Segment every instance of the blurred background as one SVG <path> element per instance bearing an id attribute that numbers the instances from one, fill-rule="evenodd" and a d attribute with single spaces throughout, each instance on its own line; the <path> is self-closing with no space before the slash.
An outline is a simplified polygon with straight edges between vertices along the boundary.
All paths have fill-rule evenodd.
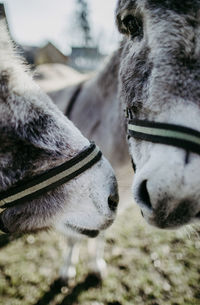
<path id="1" fill-rule="evenodd" d="M 69 65 L 83 72 L 95 70 L 101 63 L 106 55 L 110 54 L 117 46 L 119 39 L 119 35 L 115 27 L 114 13 L 116 4 L 116 0 L 87 0 L 61 0 L 57 1 L 53 0 L 36 0 L 32 1 L 22 0 L 4 0 L 10 31 L 15 42 L 20 46 L 29 62 L 35 64 L 39 64 L 56 62 Z"/>
<path id="2" fill-rule="evenodd" d="M 86 239 L 80 243 L 80 261 L 77 266 L 77 275 L 74 282 L 62 284 L 59 281 L 59 270 L 63 261 L 62 255 L 67 248 L 67 242 L 62 236 L 54 232 L 44 232 L 19 236 L 0 235 L 0 305 L 129 305 L 200 305 L 200 270 L 199 259 L 200 247 L 199 230 L 191 227 L 176 231 L 161 231 L 147 225 L 141 216 L 139 209 L 133 202 L 131 191 L 133 173 L 130 164 L 127 168 L 120 169 L 119 180 L 121 199 L 119 211 L 117 219 L 113 226 L 106 231 L 105 259 L 108 267 L 106 276 L 101 283 L 97 278 L 88 276 L 89 269 L 87 264 L 88 260 L 87 243 Z M 117 0 L 9 0 L 4 1 L 9 29 L 12 37 L 18 47 L 18 51 L 25 56 L 26 60 L 34 68 L 41 64 L 63 64 L 67 71 L 62 74 L 61 67 L 58 69 L 60 78 L 65 78 L 65 73 L 71 79 L 74 69 L 83 73 L 93 72 L 99 69 L 108 55 L 117 48 L 120 37 L 115 27 L 114 12 Z M 53 87 L 55 76 L 54 72 L 51 85 Z"/>

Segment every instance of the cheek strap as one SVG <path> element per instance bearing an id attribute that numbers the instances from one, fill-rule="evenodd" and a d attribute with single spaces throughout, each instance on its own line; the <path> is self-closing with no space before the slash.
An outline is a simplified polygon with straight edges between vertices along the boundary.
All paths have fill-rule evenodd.
<path id="1" fill-rule="evenodd" d="M 200 155 L 200 132 L 196 130 L 190 128 L 172 124 L 161 123 L 142 120 L 132 119 L 128 121 L 128 130 L 129 136 L 138 139 L 155 143 L 158 143 L 177 147 L 182 148 L 186 150 Z"/>
<path id="2" fill-rule="evenodd" d="M 76 156 L 70 160 L 40 175 L 28 180 L 24 181 L 20 181 L 18 185 L 0 193 L 0 209 L 4 209 L 15 206 L 18 204 L 24 203 L 28 201 L 36 198 L 75 178 L 90 168 L 100 160 L 102 156 L 102 154 L 98 147 L 92 142 L 89 147 L 82 151 Z"/>

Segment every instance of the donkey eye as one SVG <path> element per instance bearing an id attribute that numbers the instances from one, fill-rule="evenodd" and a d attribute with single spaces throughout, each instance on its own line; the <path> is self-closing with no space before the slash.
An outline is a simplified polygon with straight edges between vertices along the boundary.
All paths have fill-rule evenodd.
<path id="1" fill-rule="evenodd" d="M 132 38 L 138 36 L 142 34 L 142 23 L 135 17 L 131 15 L 129 15 L 125 17 L 122 21 L 122 23 L 126 30 L 126 32 L 129 36 L 130 34 Z"/>

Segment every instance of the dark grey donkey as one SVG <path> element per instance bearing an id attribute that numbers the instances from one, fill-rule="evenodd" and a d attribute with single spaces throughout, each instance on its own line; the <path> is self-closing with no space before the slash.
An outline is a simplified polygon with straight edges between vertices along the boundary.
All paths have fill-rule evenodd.
<path id="1" fill-rule="evenodd" d="M 118 28 L 125 36 L 121 52 L 119 70 L 119 96 L 122 104 L 128 108 L 129 150 L 136 167 L 136 174 L 134 180 L 133 191 L 135 199 L 142 209 L 145 219 L 151 224 L 163 228 L 176 228 L 182 225 L 197 222 L 200 218 L 200 177 L 199 173 L 200 165 L 200 78 L 200 0 L 194 0 L 166 0 L 160 1 L 156 0 L 132 1 L 120 0 L 118 4 L 116 14 Z"/>
<path id="2" fill-rule="evenodd" d="M 50 94 L 62 110 L 68 113 L 72 119 L 87 137 L 95 139 L 105 154 L 113 163 L 118 164 L 127 160 L 127 152 L 124 144 L 125 138 L 125 128 L 128 137 L 129 149 L 136 171 L 134 178 L 133 189 L 134 198 L 141 208 L 145 218 L 150 224 L 163 228 L 176 228 L 182 225 L 198 222 L 200 218 L 200 177 L 199 173 L 200 165 L 200 133 L 200 0 L 194 0 L 135 0 L 119 0 L 116 11 L 116 20 L 119 30 L 124 36 L 123 41 L 104 69 L 97 76 L 80 86 L 80 91 L 74 102 L 72 93 L 68 103 L 64 108 L 64 96 L 68 96 L 68 92 L 72 92 L 70 87 Z M 127 110 L 128 119 L 124 119 L 123 110 Z"/>
<path id="3" fill-rule="evenodd" d="M 6 29 L 5 22 L 1 19 L 0 24 L 0 157 L 0 205 L 2 209 L 0 216 L 0 229 L 8 233 L 35 231 L 43 229 L 55 228 L 64 234 L 96 236 L 100 230 L 107 228 L 115 218 L 118 199 L 116 180 L 111 167 L 104 157 L 100 157 L 99 151 L 80 132 L 58 109 L 33 81 L 32 77 L 20 58 L 16 55 Z M 66 175 L 74 178 L 65 183 L 59 179 L 63 178 L 62 174 L 66 180 Z M 60 185 L 49 190 L 42 187 L 51 186 L 53 182 Z M 77 175 L 80 169 L 86 168 L 81 174 Z M 56 169 L 53 176 L 50 170 Z M 64 172 L 61 165 L 66 167 Z M 46 190 L 40 193 L 41 189 Z M 92 162 L 92 166 L 87 166 Z M 39 194 L 34 192 L 39 190 Z"/>

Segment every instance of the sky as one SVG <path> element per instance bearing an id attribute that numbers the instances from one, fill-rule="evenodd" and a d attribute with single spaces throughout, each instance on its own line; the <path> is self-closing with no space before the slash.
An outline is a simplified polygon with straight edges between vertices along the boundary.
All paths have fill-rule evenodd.
<path id="1" fill-rule="evenodd" d="M 77 44 L 77 28 L 75 28 L 75 4 L 76 0 L 4 0 L 10 28 L 13 38 L 19 43 L 26 45 L 39 46 L 43 45 L 48 41 L 53 42 L 56 46 L 60 48 L 63 53 L 69 54 L 71 45 Z M 90 22 L 94 39 L 94 40 L 98 42 L 103 53 L 108 54 L 112 52 L 115 49 L 120 38 L 115 26 L 114 15 L 117 0 L 87 0 L 90 12 Z"/>

